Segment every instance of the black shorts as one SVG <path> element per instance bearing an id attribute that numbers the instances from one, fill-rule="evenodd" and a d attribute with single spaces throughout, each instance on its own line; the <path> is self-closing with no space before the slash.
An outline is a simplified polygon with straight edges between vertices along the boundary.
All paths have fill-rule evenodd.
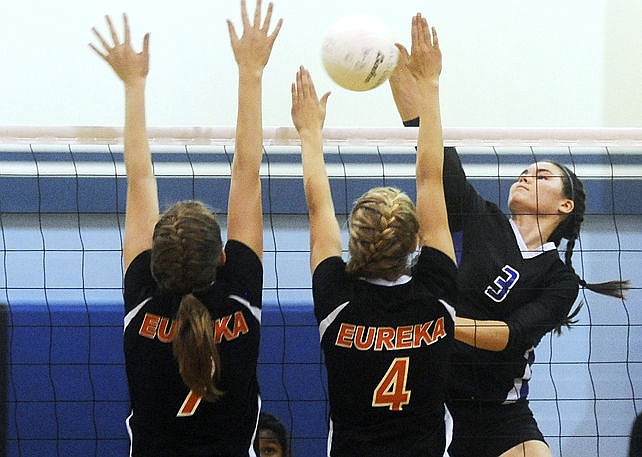
<path id="1" fill-rule="evenodd" d="M 448 402 L 448 408 L 453 419 L 453 436 L 448 452 L 450 457 L 497 457 L 506 451 L 523 442 L 533 440 L 545 442 L 544 438 L 537 425 L 526 399 L 521 399 L 514 403 L 508 404 L 467 400 L 460 400 Z"/>

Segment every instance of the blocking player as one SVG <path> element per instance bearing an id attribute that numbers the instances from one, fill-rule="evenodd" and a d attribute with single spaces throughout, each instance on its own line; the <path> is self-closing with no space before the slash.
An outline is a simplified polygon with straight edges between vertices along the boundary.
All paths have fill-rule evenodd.
<path id="1" fill-rule="evenodd" d="M 239 73 L 239 109 L 228 206 L 228 241 L 223 247 L 218 223 L 212 213 L 199 201 L 178 202 L 159 217 L 157 187 L 146 133 L 144 96 L 149 64 L 149 34 L 145 35 L 142 53 L 132 50 L 128 21 L 124 15 L 124 36 L 122 40 L 107 16 L 109 40 L 93 29 L 100 45 L 90 45 L 112 68 L 124 84 L 126 110 L 124 136 L 124 157 L 128 181 L 123 259 L 126 272 L 124 283 L 125 315 L 124 348 L 131 407 L 127 423 L 133 456 L 256 456 L 252 443 L 256 431 L 260 402 L 256 372 L 259 346 L 262 278 L 262 215 L 259 170 L 262 154 L 261 84 L 263 72 L 282 21 L 269 33 L 273 4 L 268 5 L 266 17 L 261 19 L 261 1 L 257 0 L 253 19 L 248 17 L 244 0 L 241 4 L 243 34 L 239 37 L 233 24 L 228 20 L 229 33 Z"/>
<path id="2" fill-rule="evenodd" d="M 422 16 L 418 13 L 412 20 L 413 39 L 410 67 L 418 82 L 423 122 L 419 130 L 416 163 L 417 208 L 405 193 L 393 188 L 374 188 L 362 195 L 355 204 L 350 215 L 349 261 L 343 262 L 339 224 L 336 218 L 323 156 L 322 133 L 328 93 L 318 99 L 308 71 L 301 67 L 292 86 L 292 118 L 301 140 L 304 184 L 310 219 L 310 260 L 313 277 L 314 304 L 328 376 L 330 415 L 329 455 L 335 457 L 365 455 L 442 456 L 445 448 L 444 397 L 449 352 L 454 338 L 454 313 L 448 301 L 455 297 L 456 267 L 452 240 L 448 228 L 442 184 L 443 147 L 439 105 L 439 78 L 441 70 L 441 53 L 435 28 L 431 30 Z M 414 270 L 410 270 L 410 257 L 419 245 L 421 249 Z"/>

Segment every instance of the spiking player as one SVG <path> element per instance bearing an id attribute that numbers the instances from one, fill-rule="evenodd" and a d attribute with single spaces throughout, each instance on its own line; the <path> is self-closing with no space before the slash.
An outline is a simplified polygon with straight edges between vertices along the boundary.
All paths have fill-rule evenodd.
<path id="1" fill-rule="evenodd" d="M 546 333 L 571 325 L 577 310 L 570 312 L 580 285 L 599 293 L 621 298 L 624 290 L 629 287 L 627 281 L 613 281 L 590 285 L 575 273 L 571 259 L 584 217 L 586 195 L 581 181 L 565 166 L 549 161 L 530 164 L 511 187 L 508 204 L 513 217 L 507 218 L 496 205 L 483 199 L 467 181 L 455 148 L 446 148 L 444 160 L 444 186 L 451 230 L 463 232 L 463 244 L 459 268 L 455 349 L 453 353 L 448 395 L 448 408 L 454 419 L 452 442 L 448 450 L 450 457 L 550 457 L 551 453 L 529 407 L 527 396 L 535 347 Z M 405 125 L 420 125 L 426 120 L 416 104 L 419 97 L 416 78 L 407 70 L 407 52 L 401 51 L 399 64 L 390 81 L 396 105 Z M 561 261 L 557 250 L 562 238 L 566 239 L 565 260 Z"/>
<path id="2" fill-rule="evenodd" d="M 233 25 L 228 21 L 230 37 L 239 72 L 239 110 L 228 207 L 228 241 L 223 249 L 219 226 L 211 212 L 200 202 L 188 201 L 175 204 L 159 218 L 157 187 L 146 133 L 144 97 L 149 63 L 149 35 L 145 35 L 143 51 L 137 54 L 131 47 L 128 23 L 124 15 L 124 41 L 120 41 L 109 17 L 107 21 L 112 45 L 94 29 L 102 48 L 90 45 L 114 70 L 125 85 L 126 115 L 124 135 L 124 157 L 128 181 L 123 259 L 126 272 L 124 283 L 125 315 L 124 345 L 131 409 L 127 424 L 131 436 L 131 456 L 254 456 L 253 439 L 256 431 L 260 402 L 256 372 L 259 346 L 262 279 L 262 214 L 259 172 L 262 154 L 261 97 L 262 74 L 282 22 L 269 34 L 272 3 L 268 6 L 266 18 L 261 21 L 261 1 L 257 0 L 254 21 L 248 18 L 245 2 L 241 2 L 243 35 L 239 38 Z"/>
<path id="3" fill-rule="evenodd" d="M 445 448 L 444 393 L 449 355 L 454 335 L 453 311 L 447 301 L 455 297 L 456 270 L 454 250 L 448 226 L 442 184 L 443 147 L 439 108 L 439 78 L 441 70 L 441 56 L 436 31 L 429 29 L 425 19 L 418 13 L 412 20 L 412 52 L 409 65 L 419 83 L 421 114 L 428 121 L 420 125 L 416 163 L 417 208 L 404 193 L 392 188 L 373 188 L 359 198 L 350 215 L 349 262 L 343 261 L 339 226 L 334 211 L 322 150 L 322 131 L 328 94 L 318 99 L 308 71 L 301 67 L 292 88 L 292 119 L 301 139 L 304 183 L 310 218 L 310 259 L 313 276 L 314 305 L 328 374 L 330 414 L 329 456 L 442 456 Z M 414 271 L 410 273 L 409 258 L 418 245 L 422 247 Z"/>

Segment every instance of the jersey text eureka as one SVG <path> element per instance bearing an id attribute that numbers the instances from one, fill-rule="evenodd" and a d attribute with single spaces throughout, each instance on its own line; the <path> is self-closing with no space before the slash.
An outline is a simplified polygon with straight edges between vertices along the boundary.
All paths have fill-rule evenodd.
<path id="1" fill-rule="evenodd" d="M 446 335 L 443 315 L 436 320 L 432 320 L 421 324 L 394 327 L 368 327 L 342 322 L 334 345 L 345 348 L 354 348 L 364 351 L 372 349 L 376 351 L 389 350 L 411 349 L 433 344 Z"/>
<path id="2" fill-rule="evenodd" d="M 240 336 L 249 332 L 249 328 L 242 312 L 238 311 L 233 314 L 228 315 L 217 319 L 213 321 L 214 333 L 214 340 L 217 345 L 224 339 L 228 341 L 234 340 Z M 174 323 L 170 318 L 156 315 L 151 313 L 146 313 L 144 317 L 139 331 L 139 335 L 151 339 L 157 338 L 160 342 L 167 343 L 171 342 L 176 331 Z"/>

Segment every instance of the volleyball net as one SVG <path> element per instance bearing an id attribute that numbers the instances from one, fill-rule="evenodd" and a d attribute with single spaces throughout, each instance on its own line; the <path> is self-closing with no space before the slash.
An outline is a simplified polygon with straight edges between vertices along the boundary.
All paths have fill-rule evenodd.
<path id="1" fill-rule="evenodd" d="M 122 349 L 122 245 L 126 188 L 121 128 L 46 128 L 0 127 L 0 304 L 0 339 L 3 368 L 0 372 L 0 392 L 3 396 L 0 456 L 126 455 L 129 444 L 124 423 L 129 407 Z M 581 290 L 579 298 L 584 304 L 575 327 L 559 336 L 547 335 L 537 348 L 529 398 L 536 417 L 554 455 L 625 455 L 631 423 L 642 410 L 642 271 L 639 261 L 642 248 L 642 129 L 521 129 L 445 129 L 445 144 L 457 147 L 469 180 L 487 198 L 505 210 L 509 186 L 530 162 L 549 159 L 568 165 L 583 181 L 588 193 L 586 219 L 572 260 L 577 272 L 590 282 L 629 278 L 634 288 L 624 301 Z M 264 304 L 259 375 L 264 409 L 280 418 L 291 433 L 295 456 L 325 456 L 328 407 L 325 374 L 312 307 L 307 214 L 302 182 L 299 140 L 293 128 L 267 128 L 261 172 L 264 215 Z M 325 154 L 335 207 L 342 227 L 343 246 L 347 246 L 346 219 L 355 198 L 373 186 L 388 185 L 400 188 L 415 199 L 414 170 L 416 128 L 359 129 L 330 129 L 325 130 Z M 224 232 L 230 171 L 234 150 L 234 128 L 151 129 L 149 133 L 162 210 L 177 200 L 199 199 L 217 212 Z"/>

